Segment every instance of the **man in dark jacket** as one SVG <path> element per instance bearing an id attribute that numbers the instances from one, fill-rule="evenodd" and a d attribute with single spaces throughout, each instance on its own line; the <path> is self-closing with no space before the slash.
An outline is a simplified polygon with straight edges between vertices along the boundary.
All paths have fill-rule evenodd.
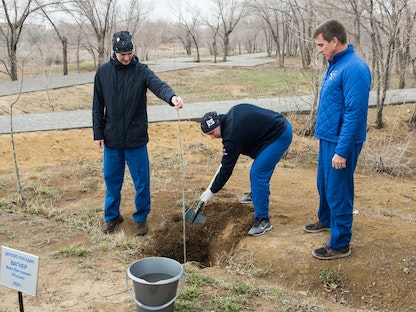
<path id="1" fill-rule="evenodd" d="M 292 142 L 292 127 L 285 117 L 279 113 L 250 104 L 240 104 L 231 108 L 227 114 L 218 114 L 214 112 L 205 113 L 201 120 L 201 130 L 212 138 L 222 138 L 223 152 L 221 166 L 212 183 L 200 197 L 205 204 L 226 184 L 232 173 L 240 154 L 246 155 L 254 159 L 250 171 L 250 182 L 255 221 L 253 227 L 248 231 L 248 236 L 260 236 L 273 228 L 269 218 L 269 208 L 270 180 L 276 166 Z"/>
<path id="2" fill-rule="evenodd" d="M 106 186 L 104 213 L 105 224 L 103 229 L 103 233 L 111 233 L 123 220 L 120 211 L 121 192 L 126 163 L 129 169 L 136 190 L 135 201 L 136 211 L 132 214 L 136 224 L 136 235 L 143 235 L 147 233 L 146 219 L 150 211 L 150 171 L 147 144 L 149 140 L 148 133 L 147 98 L 146 93 L 148 89 L 161 99 L 177 109 L 182 108 L 183 102 L 167 84 L 159 79 L 146 65 L 139 62 L 133 51 L 132 34 L 126 30 L 114 34 L 112 43 L 114 52 L 110 61 L 99 67 L 95 76 L 94 85 L 94 92 L 92 108 L 93 130 L 94 140 L 97 147 L 104 149 L 104 178 Z"/>
<path id="3" fill-rule="evenodd" d="M 323 77 L 320 93 L 318 111 L 314 136 L 319 139 L 319 148 L 317 178 L 317 185 L 320 198 L 318 213 L 318 221 L 305 226 L 304 230 L 309 233 L 315 233 L 323 231 L 331 231 L 329 243 L 324 247 L 316 249 L 312 252 L 313 256 L 319 259 L 327 260 L 345 257 L 351 255 L 350 242 L 352 234 L 354 191 L 354 173 L 360 152 L 366 137 L 369 91 L 371 87 L 371 73 L 366 63 L 354 51 L 354 47 L 347 43 L 347 37 L 345 28 L 341 23 L 335 20 L 329 20 L 320 25 L 315 31 L 314 36 L 317 45 L 318 53 L 322 53 L 327 61 L 328 65 Z"/>

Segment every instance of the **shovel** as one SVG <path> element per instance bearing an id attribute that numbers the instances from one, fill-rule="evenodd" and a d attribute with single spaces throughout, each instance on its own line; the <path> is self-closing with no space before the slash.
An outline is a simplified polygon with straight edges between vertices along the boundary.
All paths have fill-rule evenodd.
<path id="1" fill-rule="evenodd" d="M 204 224 L 206 221 L 206 216 L 198 213 L 204 204 L 204 201 L 200 201 L 197 206 L 195 210 L 191 209 L 186 209 L 185 214 L 185 220 L 192 223 L 199 223 Z"/>
<path id="2" fill-rule="evenodd" d="M 193 223 L 199 223 L 204 224 L 206 221 L 206 216 L 198 213 L 204 204 L 204 201 L 199 201 L 199 202 L 195 210 L 188 208 L 185 212 L 185 221 L 187 221 Z M 208 187 L 209 188 L 211 187 L 217 175 L 221 168 L 221 164 L 220 164 Z"/>

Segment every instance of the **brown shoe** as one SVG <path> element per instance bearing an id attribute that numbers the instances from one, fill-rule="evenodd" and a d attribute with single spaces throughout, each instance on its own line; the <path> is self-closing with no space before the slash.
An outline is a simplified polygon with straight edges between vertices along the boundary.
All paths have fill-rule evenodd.
<path id="1" fill-rule="evenodd" d="M 103 229 L 103 233 L 105 234 L 112 233 L 114 232 L 117 225 L 121 224 L 124 220 L 122 216 L 120 214 L 117 218 L 111 221 L 107 222 L 105 222 Z"/>
<path id="2" fill-rule="evenodd" d="M 140 222 L 136 223 L 136 236 L 142 236 L 146 234 L 148 230 L 148 226 L 146 225 L 146 221 L 142 221 L 144 222 Z"/>

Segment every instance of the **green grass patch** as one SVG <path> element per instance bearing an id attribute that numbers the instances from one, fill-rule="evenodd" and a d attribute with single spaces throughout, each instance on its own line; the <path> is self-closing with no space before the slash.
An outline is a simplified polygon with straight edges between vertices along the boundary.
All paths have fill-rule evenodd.
<path id="1" fill-rule="evenodd" d="M 233 285 L 232 290 L 233 293 L 238 295 L 242 295 L 249 296 L 249 297 L 254 295 L 255 289 L 254 287 L 242 281 L 240 281 Z"/>
<path id="2" fill-rule="evenodd" d="M 59 248 L 58 253 L 63 255 L 66 256 L 73 256 L 80 257 L 86 254 L 87 253 L 87 249 L 82 247 L 76 247 L 70 246 L 72 247 L 63 247 Z"/>
<path id="3" fill-rule="evenodd" d="M 228 297 L 216 298 L 211 300 L 212 307 L 214 311 L 231 312 L 235 311 L 239 311 L 243 308 L 242 307 L 239 303 L 239 298 L 237 297 L 231 296 L 233 297 Z"/>
<path id="4" fill-rule="evenodd" d="M 312 74 L 307 71 L 281 69 L 271 63 L 266 69 L 262 67 L 247 68 L 235 67 L 219 67 L 213 68 L 203 67 L 181 71 L 180 78 L 169 73 L 160 73 L 160 77 L 174 87 L 178 94 L 186 95 L 185 102 L 190 103 L 256 98 L 281 97 L 299 95 L 306 95 L 311 93 L 310 76 Z M 160 100 L 155 99 L 150 93 L 149 104 L 160 104 Z"/>
<path id="5" fill-rule="evenodd" d="M 326 268 L 319 270 L 319 278 L 325 289 L 332 290 L 337 289 L 340 285 L 341 280 L 339 274 L 327 268 Z"/>

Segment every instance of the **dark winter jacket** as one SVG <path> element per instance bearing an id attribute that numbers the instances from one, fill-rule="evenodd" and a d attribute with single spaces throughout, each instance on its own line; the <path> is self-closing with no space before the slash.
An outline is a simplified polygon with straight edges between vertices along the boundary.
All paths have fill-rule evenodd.
<path id="1" fill-rule="evenodd" d="M 94 81 L 94 93 L 92 109 L 93 128 L 94 140 L 99 140 L 104 139 L 104 143 L 108 147 L 120 149 L 128 149 L 142 147 L 148 143 L 148 131 L 147 98 L 146 93 L 149 88 L 155 95 L 171 105 L 170 101 L 175 94 L 173 90 L 164 82 L 159 79 L 145 64 L 140 63 L 136 57 L 133 58 L 129 65 L 122 65 L 114 56 L 111 60 L 98 68 Z"/>
<path id="2" fill-rule="evenodd" d="M 317 138 L 336 143 L 337 145 L 335 152 L 344 158 L 348 158 L 354 144 L 363 143 L 366 139 L 366 130 L 368 110 L 368 103 L 371 80 L 371 76 L 370 71 L 366 63 L 355 53 L 352 45 L 349 45 L 347 49 L 335 55 L 332 60 L 328 62 L 328 67 L 324 75 L 321 88 L 315 132 Z"/>
<path id="3" fill-rule="evenodd" d="M 226 115 L 219 114 L 221 129 L 221 133 L 223 148 L 222 166 L 211 187 L 211 191 L 214 193 L 218 192 L 225 184 L 231 176 L 240 154 L 246 155 L 254 159 L 269 145 L 276 140 L 286 130 L 288 122 L 280 113 L 250 104 L 240 104 L 231 108 Z"/>

